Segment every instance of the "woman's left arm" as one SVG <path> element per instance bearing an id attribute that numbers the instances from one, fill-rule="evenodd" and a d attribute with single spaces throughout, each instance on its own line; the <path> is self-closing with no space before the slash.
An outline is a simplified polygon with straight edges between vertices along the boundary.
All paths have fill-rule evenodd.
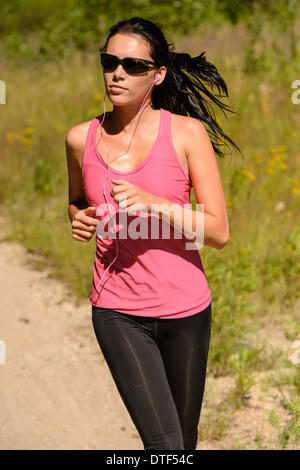
<path id="1" fill-rule="evenodd" d="M 158 215 L 165 221 L 171 224 L 174 228 L 183 232 L 186 238 L 216 249 L 222 249 L 229 240 L 229 229 L 226 205 L 221 179 L 217 162 L 210 139 L 203 124 L 196 120 L 189 118 L 184 131 L 188 137 L 186 151 L 190 176 L 192 181 L 197 204 L 201 206 L 201 210 L 192 210 L 151 194 L 123 180 L 111 180 L 115 185 L 111 192 L 112 196 L 121 209 L 125 209 L 129 212 L 143 210 Z"/>
<path id="2" fill-rule="evenodd" d="M 177 229 L 182 231 L 186 237 L 203 245 L 209 246 L 219 250 L 223 248 L 227 243 L 229 239 L 229 226 L 225 198 L 218 165 L 211 141 L 203 124 L 198 120 L 191 118 L 185 119 L 183 128 L 182 125 L 182 131 L 186 137 L 186 146 L 185 151 L 188 162 L 189 173 L 193 187 L 197 204 L 200 209 L 196 210 L 186 209 L 165 200 L 160 199 L 159 204 L 160 209 L 158 213 L 164 220 L 168 221 Z M 167 206 L 171 206 L 173 209 L 170 216 L 170 211 Z"/>
<path id="3" fill-rule="evenodd" d="M 193 186 L 197 204 L 203 204 L 204 216 L 204 245 L 213 247 L 217 249 L 221 249 L 225 246 L 229 239 L 229 225 L 224 193 L 217 161 L 209 136 L 203 124 L 195 119 L 189 120 L 189 138 L 187 146 L 188 167 Z"/>

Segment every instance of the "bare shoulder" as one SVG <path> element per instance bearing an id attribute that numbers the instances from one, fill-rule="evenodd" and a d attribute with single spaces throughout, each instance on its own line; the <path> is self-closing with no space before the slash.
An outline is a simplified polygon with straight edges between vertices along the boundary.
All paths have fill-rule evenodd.
<path id="1" fill-rule="evenodd" d="M 174 129 L 180 131 L 181 133 L 184 132 L 191 133 L 189 132 L 196 133 L 205 134 L 206 132 L 205 126 L 203 125 L 201 121 L 192 117 L 179 115 L 177 114 L 172 114 L 171 121 L 172 119 L 172 125 Z"/>
<path id="2" fill-rule="evenodd" d="M 84 147 L 86 140 L 89 127 L 92 121 L 91 120 L 86 122 L 85 122 L 75 126 L 71 128 L 68 132 L 66 136 L 66 141 L 67 145 L 71 148 Z"/>
<path id="3" fill-rule="evenodd" d="M 89 128 L 92 121 L 89 121 L 82 123 L 73 127 L 67 132 L 66 137 L 66 148 L 67 158 L 71 165 L 72 161 L 77 167 L 78 163 L 81 167 L 85 146 L 85 144 Z"/>
<path id="4" fill-rule="evenodd" d="M 210 154 L 211 152 L 211 142 L 206 129 L 203 123 L 197 119 L 187 116 L 183 116 L 175 114 L 172 114 L 171 120 L 172 136 L 175 148 L 181 149 L 181 153 L 184 154 L 188 162 L 188 166 L 193 155 L 197 155 L 197 159 L 200 151 L 202 156 L 204 149 L 207 149 Z"/>

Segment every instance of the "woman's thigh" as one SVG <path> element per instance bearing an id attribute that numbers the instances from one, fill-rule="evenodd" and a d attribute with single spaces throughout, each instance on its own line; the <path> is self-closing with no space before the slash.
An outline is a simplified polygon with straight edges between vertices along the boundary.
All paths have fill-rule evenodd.
<path id="1" fill-rule="evenodd" d="M 109 367 L 120 394 L 143 441 L 145 449 L 160 449 L 179 450 L 183 449 L 183 441 L 181 428 L 176 407 L 166 374 L 164 365 L 159 348 L 153 337 L 154 323 L 143 325 L 135 321 L 129 316 L 106 309 L 101 309 L 93 307 L 93 323 L 96 336 L 105 359 Z"/>

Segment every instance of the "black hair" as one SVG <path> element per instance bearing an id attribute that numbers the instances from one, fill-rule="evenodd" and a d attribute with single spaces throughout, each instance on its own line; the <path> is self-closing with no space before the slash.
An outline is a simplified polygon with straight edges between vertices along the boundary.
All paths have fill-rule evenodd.
<path id="1" fill-rule="evenodd" d="M 236 144 L 225 134 L 220 126 L 216 121 L 213 105 L 217 106 L 226 117 L 226 112 L 234 112 L 218 98 L 228 97 L 228 90 L 225 82 L 214 65 L 206 60 L 205 51 L 193 59 L 188 53 L 177 53 L 173 44 L 168 43 L 160 27 L 151 21 L 136 16 L 128 20 L 121 21 L 111 27 L 105 45 L 101 50 L 106 50 L 109 39 L 116 34 L 132 34 L 140 36 L 148 43 L 150 55 L 158 67 L 165 66 L 168 71 L 164 80 L 160 85 L 154 87 L 151 97 L 153 109 L 158 109 L 162 108 L 176 114 L 190 116 L 203 122 L 209 135 L 215 152 L 220 158 L 225 156 L 224 148 L 231 146 L 240 152 Z M 216 87 L 218 93 L 214 92 Z"/>

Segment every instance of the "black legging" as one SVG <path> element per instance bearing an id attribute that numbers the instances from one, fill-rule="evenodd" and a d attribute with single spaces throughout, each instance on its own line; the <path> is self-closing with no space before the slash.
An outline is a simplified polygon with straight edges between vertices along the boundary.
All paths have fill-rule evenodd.
<path id="1" fill-rule="evenodd" d="M 98 342 L 122 398 L 141 437 L 145 449 L 174 450 L 195 449 L 197 442 L 197 429 L 201 408 L 205 383 L 207 359 L 209 346 L 211 321 L 211 304 L 203 312 L 181 319 L 155 319 L 124 314 L 108 309 L 93 307 L 93 324 Z"/>

